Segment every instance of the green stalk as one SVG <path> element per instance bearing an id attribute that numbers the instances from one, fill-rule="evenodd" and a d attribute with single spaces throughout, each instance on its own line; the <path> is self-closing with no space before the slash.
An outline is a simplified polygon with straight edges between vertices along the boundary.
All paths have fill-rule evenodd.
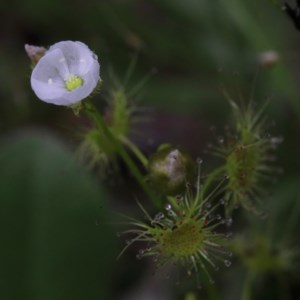
<path id="1" fill-rule="evenodd" d="M 148 160 L 144 154 L 139 150 L 139 148 L 126 137 L 124 136 L 119 136 L 119 140 L 128 147 L 137 158 L 141 162 L 145 169 L 149 168 L 148 167 Z"/>
<path id="2" fill-rule="evenodd" d="M 251 292 L 252 290 L 252 283 L 254 276 L 254 274 L 250 271 L 249 271 L 246 276 L 243 287 L 242 294 L 242 300 L 251 300 L 252 298 Z"/>
<path id="3" fill-rule="evenodd" d="M 210 173 L 209 174 L 205 180 L 202 186 L 200 186 L 200 190 L 198 190 L 194 204 L 195 208 L 199 203 L 200 205 L 199 201 L 203 201 L 205 198 L 204 194 L 205 195 L 207 190 L 212 183 L 214 181 L 219 177 L 221 173 L 225 171 L 225 167 L 223 166 L 217 168 Z"/>
<path id="4" fill-rule="evenodd" d="M 94 124 L 99 131 L 103 132 L 117 152 L 123 160 L 134 177 L 138 183 L 153 203 L 155 205 L 159 208 L 161 208 L 161 204 L 159 200 L 153 192 L 149 188 L 145 181 L 143 176 L 140 171 L 135 164 L 122 145 L 115 137 L 108 128 L 105 123 L 101 115 L 93 104 L 89 99 L 83 102 L 84 111 Z"/>

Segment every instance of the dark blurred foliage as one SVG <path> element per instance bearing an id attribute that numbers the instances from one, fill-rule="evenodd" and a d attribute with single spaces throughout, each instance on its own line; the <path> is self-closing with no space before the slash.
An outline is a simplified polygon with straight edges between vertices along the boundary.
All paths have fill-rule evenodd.
<path id="1" fill-rule="evenodd" d="M 126 180 L 119 192 L 114 191 L 108 199 L 103 191 L 98 191 L 95 183 L 80 166 L 74 167 L 71 153 L 63 147 L 74 149 L 78 141 L 78 129 L 82 121 L 72 115 L 71 110 L 45 104 L 37 99 L 30 88 L 30 65 L 24 51 L 24 43 L 47 46 L 62 40 L 78 40 L 86 43 L 98 55 L 101 65 L 101 77 L 104 81 L 103 90 L 94 100 L 102 108 L 104 96 L 117 78 L 122 82 L 131 61 L 137 55 L 137 64 L 127 89 L 134 88 L 143 77 L 156 71 L 135 97 L 142 105 L 152 108 L 149 113 L 151 121 L 137 128 L 144 135 L 135 139 L 148 155 L 160 142 L 169 142 L 183 146 L 194 155 L 204 156 L 203 151 L 207 144 L 215 139 L 210 126 L 216 126 L 216 135 L 223 134 L 225 125 L 230 124 L 230 108 L 222 93 L 223 88 L 236 100 L 246 102 L 252 99 L 260 107 L 268 97 L 270 102 L 266 111 L 270 133 L 284 137 L 284 141 L 276 153 L 278 157 L 276 165 L 283 168 L 284 175 L 270 174 L 271 181 L 279 178 L 276 184 L 267 188 L 282 197 L 268 203 L 270 216 L 274 210 L 278 213 L 271 221 L 283 222 L 290 217 L 284 208 L 275 210 L 276 205 L 299 200 L 299 192 L 294 187 L 295 195 L 287 195 L 290 182 L 299 182 L 299 134 L 300 100 L 299 95 L 300 33 L 281 9 L 281 1 L 225 0 L 151 0 L 91 0 L 87 1 L 55 0 L 3 0 L 0 5 L 0 136 L 2 140 L 0 152 L 0 173 L 1 233 L 2 239 L 0 276 L 3 299 L 160 299 L 143 296 L 122 296 L 137 288 L 151 294 L 158 283 L 148 278 L 149 266 L 147 262 L 136 262 L 133 252 L 129 251 L 116 263 L 112 229 L 108 224 L 114 217 L 110 215 L 108 206 L 131 215 L 137 210 L 130 184 Z M 236 259 L 236 267 L 216 275 L 221 299 L 239 299 L 243 283 L 241 275 L 243 267 Z M 280 293 L 274 294 L 272 276 L 265 275 L 266 284 L 255 285 L 256 299 L 283 299 Z M 291 299 L 297 299 L 299 279 L 291 274 L 284 276 L 284 289 Z M 262 67 L 258 62 L 258 54 L 270 50 L 277 51 L 279 62 L 270 67 Z M 181 299 L 190 285 L 183 284 L 161 299 Z M 291 233 L 291 240 L 296 239 L 299 222 L 295 221 Z M 103 216 L 106 225 L 95 226 L 94 220 Z M 205 155 L 205 171 L 209 170 L 211 156 Z M 36 136 L 30 128 L 43 128 L 43 134 Z M 294 207 L 296 216 L 300 216 L 300 205 Z M 48 140 L 48 135 L 58 137 L 53 140 Z M 59 175 L 62 168 L 68 175 Z M 234 230 L 242 231 L 237 223 Z M 210 291 L 210 298 L 217 297 Z M 254 217 L 250 222 L 259 222 Z M 295 1 L 288 1 L 293 7 Z"/>
<path id="2" fill-rule="evenodd" d="M 107 298 L 110 279 L 108 274 L 112 272 L 112 264 L 114 260 L 114 236 L 106 210 L 104 192 L 100 192 L 97 186 L 85 172 L 76 165 L 69 152 L 55 139 L 45 136 L 41 133 L 25 132 L 1 143 L 0 159 L 1 169 L 0 173 L 1 183 L 1 239 L 2 243 L 1 252 L 1 299 L 60 299 Z"/>

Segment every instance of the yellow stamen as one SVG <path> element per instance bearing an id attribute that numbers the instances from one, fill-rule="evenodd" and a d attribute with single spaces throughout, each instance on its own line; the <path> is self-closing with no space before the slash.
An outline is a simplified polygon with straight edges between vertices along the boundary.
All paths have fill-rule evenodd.
<path id="1" fill-rule="evenodd" d="M 71 91 L 83 85 L 83 79 L 78 76 L 71 74 L 68 78 L 65 83 L 65 86 L 68 91 Z"/>

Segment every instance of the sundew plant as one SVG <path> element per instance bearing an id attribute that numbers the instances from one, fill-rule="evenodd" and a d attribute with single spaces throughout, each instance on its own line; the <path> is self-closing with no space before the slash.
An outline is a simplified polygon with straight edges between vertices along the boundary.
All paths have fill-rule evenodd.
<path id="1" fill-rule="evenodd" d="M 2 226 L 1 269 L 0 284 L 4 299 L 56 300 L 75 299 L 132 300 L 250 300 L 254 299 L 293 300 L 299 296 L 300 242 L 298 238 L 300 214 L 298 141 L 300 108 L 299 101 L 298 42 L 300 26 L 300 1 L 196 1 L 100 1 L 92 0 L 84 5 L 51 2 L 44 10 L 32 2 L 20 6 L 20 16 L 27 13 L 30 19 L 24 22 L 24 36 L 12 44 L 20 49 L 20 61 L 13 59 L 14 51 L 3 50 L 0 92 L 11 90 L 10 94 L 3 94 L 0 115 L 4 126 L 0 127 L 0 204 Z M 290 46 L 287 36 L 292 36 L 295 42 Z"/>

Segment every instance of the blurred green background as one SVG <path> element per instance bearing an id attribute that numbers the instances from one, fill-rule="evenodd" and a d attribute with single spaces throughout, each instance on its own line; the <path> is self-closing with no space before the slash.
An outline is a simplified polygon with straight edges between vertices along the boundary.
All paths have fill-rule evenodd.
<path id="1" fill-rule="evenodd" d="M 299 180 L 300 80 L 300 33 L 281 9 L 282 2 L 267 0 L 151 0 L 91 0 L 87 1 L 55 0 L 1 1 L 0 18 L 0 221 L 2 243 L 0 249 L 0 299 L 28 299 L 32 300 L 57 299 L 127 299 L 131 300 L 206 299 L 299 299 L 299 273 L 297 255 L 300 251 L 298 237 L 300 214 Z M 70 110 L 46 104 L 36 98 L 30 87 L 30 63 L 24 51 L 24 44 L 47 46 L 62 40 L 78 40 L 84 42 L 98 55 L 101 66 L 101 77 L 104 81 L 103 90 L 94 100 L 103 107 L 105 95 L 117 77 L 122 82 L 132 58 L 137 56 L 137 64 L 126 89 L 134 88 L 147 74 L 154 73 L 133 99 L 148 109 L 142 116 L 151 120 L 136 127 L 144 135 L 132 137 L 148 155 L 163 141 L 183 146 L 195 156 L 203 156 L 208 172 L 212 157 L 203 152 L 209 142 L 216 142 L 210 128 L 215 125 L 217 134 L 223 134 L 225 125 L 230 124 L 230 108 L 222 93 L 223 87 L 235 99 L 247 102 L 252 98 L 258 107 L 270 99 L 266 112 L 270 133 L 285 138 L 276 153 L 276 165 L 284 170 L 283 175 L 271 174 L 272 183 L 268 188 L 273 195 L 268 201 L 269 218 L 264 221 L 251 217 L 245 223 L 246 216 L 240 212 L 233 230 L 243 236 L 237 245 L 236 257 L 232 267 L 215 274 L 216 282 L 214 288 L 198 291 L 190 281 L 174 286 L 171 281 L 151 276 L 152 261 L 136 262 L 134 246 L 117 263 L 115 259 L 125 241 L 116 238 L 115 211 L 134 215 L 138 212 L 134 199 L 134 187 L 127 178 L 127 171 L 117 193 L 77 163 L 73 154 L 78 142 L 78 129 L 83 121 L 73 116 Z M 271 50 L 276 51 L 280 59 L 273 66 L 265 67 L 259 63 L 259 54 Z M 284 254 L 287 249 L 294 250 L 279 268 L 263 266 L 262 262 Z"/>

